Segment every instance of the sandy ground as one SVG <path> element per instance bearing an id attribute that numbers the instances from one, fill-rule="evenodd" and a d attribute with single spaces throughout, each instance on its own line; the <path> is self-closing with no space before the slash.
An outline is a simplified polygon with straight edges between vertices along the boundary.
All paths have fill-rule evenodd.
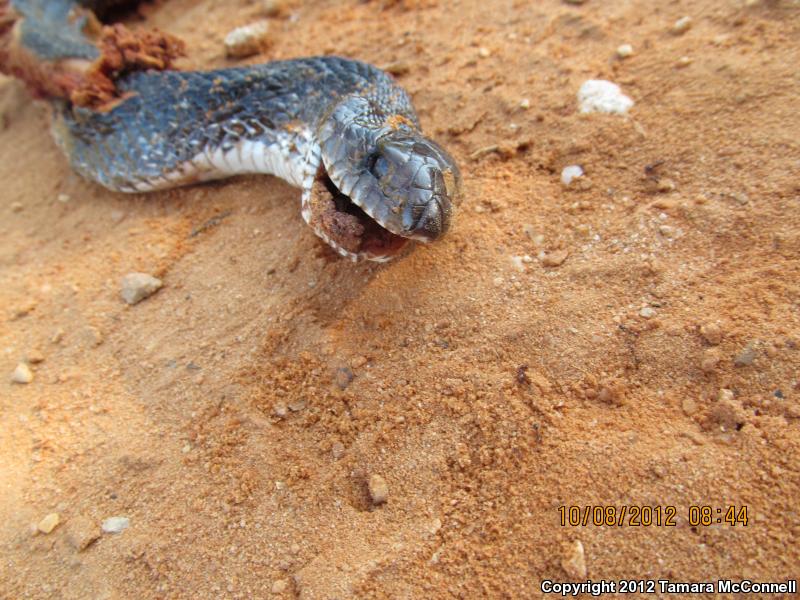
<path id="1" fill-rule="evenodd" d="M 270 21 L 272 46 L 253 61 L 333 52 L 406 72 L 398 77 L 414 98 L 425 129 L 458 157 L 466 187 L 455 228 L 446 239 L 385 266 L 345 263 L 324 247 L 300 219 L 298 190 L 270 177 L 252 177 L 137 197 L 109 193 L 71 173 L 48 133 L 48 114 L 13 81 L 0 82 L 0 467 L 0 598 L 535 598 L 541 581 L 632 578 L 784 580 L 799 575 L 800 329 L 800 119 L 800 9 L 794 1 L 558 2 L 351 2 L 301 2 Z M 261 16 L 257 3 L 173 0 L 144 8 L 140 22 L 161 27 L 188 42 L 187 69 L 229 65 L 221 43 L 227 31 Z M 674 526 L 562 525 L 559 506 L 675 507 Z M 576 91 L 589 78 L 612 79 L 636 102 L 628 117 L 578 113 Z M 119 279 L 132 270 L 159 275 L 165 288 L 131 308 L 119 298 Z M 691 506 L 747 509 L 747 524 L 691 524 Z M 129 517 L 131 527 L 119 534 L 100 534 L 100 523 L 111 515 Z M 375 506 L 366 484 L 376 473 L 387 482 L 388 500 Z M 566 189 L 559 180 L 562 167 L 581 164 L 587 176 Z M 13 385 L 9 378 L 20 360 L 31 364 L 33 382 Z M 35 533 L 36 523 L 55 512 L 61 522 L 50 534 Z M 684 14 L 693 20 L 682 35 L 669 30 Z M 625 42 L 634 54 L 622 60 L 614 53 Z"/>

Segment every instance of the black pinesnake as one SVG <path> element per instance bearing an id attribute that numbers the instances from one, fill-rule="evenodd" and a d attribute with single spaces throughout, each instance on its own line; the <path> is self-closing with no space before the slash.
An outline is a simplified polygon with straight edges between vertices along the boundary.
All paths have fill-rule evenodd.
<path id="1" fill-rule="evenodd" d="M 459 170 L 448 152 L 420 133 L 419 122 L 407 93 L 386 73 L 367 63 L 331 56 L 307 58 L 210 71 L 173 71 L 162 57 L 122 50 L 121 55 L 134 55 L 135 67 L 107 60 L 95 18 L 88 9 L 101 10 L 110 2 L 99 0 L 76 3 L 71 0 L 1 0 L 0 5 L 0 69 L 26 79 L 32 89 L 55 105 L 53 133 L 76 172 L 116 192 L 143 192 L 246 173 L 268 173 L 302 188 L 302 216 L 315 232 L 341 255 L 354 259 L 389 260 L 411 239 L 426 242 L 440 238 L 450 227 L 460 184 Z M 104 59 L 104 74 L 113 79 L 114 99 L 99 107 L 73 101 L 82 77 Z M 169 43 L 161 43 L 168 55 Z"/>

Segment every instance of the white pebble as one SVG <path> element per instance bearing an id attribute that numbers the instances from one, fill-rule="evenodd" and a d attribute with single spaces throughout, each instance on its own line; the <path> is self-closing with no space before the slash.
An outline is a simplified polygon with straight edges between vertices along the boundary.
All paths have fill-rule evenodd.
<path id="1" fill-rule="evenodd" d="M 491 52 L 488 48 L 484 47 L 480 47 L 478 51 L 478 55 L 482 58 L 486 58 L 490 56 Z"/>
<path id="2" fill-rule="evenodd" d="M 616 51 L 616 55 L 620 58 L 625 58 L 630 57 L 634 53 L 632 45 L 628 44 L 623 44 L 618 47 Z"/>
<path id="3" fill-rule="evenodd" d="M 64 193 L 60 193 L 57 197 L 58 202 L 63 203 L 68 203 L 71 199 L 69 195 Z"/>
<path id="4" fill-rule="evenodd" d="M 687 16 L 683 16 L 676 21 L 671 28 L 671 32 L 676 35 L 680 35 L 684 33 L 690 29 L 692 25 L 692 21 L 691 17 Z"/>
<path id="5" fill-rule="evenodd" d="M 642 308 L 639 312 L 640 316 L 647 319 L 654 317 L 657 313 L 656 312 L 653 308 L 647 306 Z"/>
<path id="6" fill-rule="evenodd" d="M 102 522 L 102 530 L 106 533 L 120 533 L 129 527 L 129 518 L 116 516 L 114 517 L 109 517 Z"/>
<path id="7" fill-rule="evenodd" d="M 523 109 L 527 109 L 531 107 L 530 101 L 528 98 L 524 98 L 519 102 L 519 107 Z"/>
<path id="8" fill-rule="evenodd" d="M 226 53 L 228 57 L 241 58 L 254 55 L 260 52 L 265 43 L 268 27 L 268 21 L 261 21 L 237 28 L 228 33 L 225 38 L 224 42 Z"/>
<path id="9" fill-rule="evenodd" d="M 571 165 L 564 167 L 561 173 L 561 182 L 565 185 L 570 185 L 574 179 L 581 177 L 585 174 L 583 170 L 579 165 Z"/>
<path id="10" fill-rule="evenodd" d="M 33 378 L 33 374 L 27 364 L 23 363 L 19 363 L 16 367 L 11 377 L 12 382 L 22 384 L 26 384 L 32 382 Z"/>
<path id="11" fill-rule="evenodd" d="M 588 80 L 581 85 L 577 95 L 580 112 L 585 113 L 600 112 L 614 114 L 626 114 L 634 104 L 633 100 L 622 93 L 619 86 L 609 81 L 603 80 Z"/>
<path id="12" fill-rule="evenodd" d="M 133 305 L 150 296 L 164 285 L 161 280 L 145 273 L 131 273 L 124 276 L 121 281 L 121 296 L 126 303 Z"/>

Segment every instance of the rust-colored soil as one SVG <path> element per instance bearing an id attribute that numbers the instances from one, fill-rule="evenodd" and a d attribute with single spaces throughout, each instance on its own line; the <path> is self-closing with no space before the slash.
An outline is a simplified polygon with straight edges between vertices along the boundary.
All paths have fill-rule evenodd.
<path id="1" fill-rule="evenodd" d="M 375 2 L 314 2 L 285 7 L 271 22 L 271 46 L 257 61 L 333 52 L 390 67 L 414 98 L 425 129 L 459 159 L 466 191 L 451 235 L 387 265 L 353 264 L 334 257 L 301 221 L 298 190 L 270 177 L 251 177 L 157 194 L 129 196 L 107 192 L 73 174 L 48 134 L 48 116 L 15 81 L 0 82 L 0 587 L 3 598 L 539 598 L 541 580 L 664 578 L 691 582 L 727 578 L 775 581 L 798 576 L 800 469 L 800 119 L 800 8 L 794 0 L 677 2 Z M 143 21 L 187 41 L 186 69 L 226 66 L 222 39 L 230 29 L 263 17 L 259 3 L 172 0 L 143 8 Z M 561 526 L 561 506 L 676 506 L 676 527 Z M 628 117 L 578 113 L 575 92 L 590 77 L 614 80 L 636 103 Z M 134 270 L 162 277 L 164 288 L 136 306 L 119 298 L 119 278 Z M 690 506 L 748 507 L 748 525 L 690 525 Z M 111 515 L 129 517 L 130 528 L 82 547 Z M 387 501 L 374 506 L 367 483 L 374 474 L 386 480 Z M 568 164 L 581 164 L 587 176 L 565 189 L 559 175 Z M 52 512 L 61 522 L 50 534 L 34 534 L 31 528 Z M 10 375 L 26 359 L 34 381 L 12 385 Z M 685 14 L 693 25 L 679 36 L 669 30 Z M 635 50 L 628 59 L 614 56 L 624 42 Z"/>

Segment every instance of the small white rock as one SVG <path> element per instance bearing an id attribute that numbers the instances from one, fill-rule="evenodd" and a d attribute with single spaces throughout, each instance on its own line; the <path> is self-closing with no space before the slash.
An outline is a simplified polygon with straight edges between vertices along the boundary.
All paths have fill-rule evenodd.
<path id="1" fill-rule="evenodd" d="M 133 305 L 150 296 L 162 287 L 163 284 L 161 280 L 146 273 L 131 273 L 124 276 L 121 281 L 121 296 L 126 303 Z"/>
<path id="2" fill-rule="evenodd" d="M 561 175 L 561 180 L 562 184 L 566 185 L 570 185 L 574 179 L 581 177 L 585 174 L 583 170 L 579 165 L 570 165 L 563 168 Z"/>
<path id="3" fill-rule="evenodd" d="M 478 55 L 482 58 L 486 58 L 490 56 L 491 52 L 488 48 L 484 47 L 480 47 L 478 51 Z"/>
<path id="4" fill-rule="evenodd" d="M 512 255 L 510 258 L 513 266 L 517 271 L 521 272 L 525 272 L 525 267 L 523 257 L 518 255 Z"/>
<path id="5" fill-rule="evenodd" d="M 530 108 L 531 104 L 529 99 L 528 98 L 524 98 L 519 102 L 519 107 L 523 109 L 527 109 Z"/>
<path id="6" fill-rule="evenodd" d="M 632 56 L 634 52 L 632 45 L 628 44 L 622 44 L 617 48 L 616 53 L 617 57 L 622 58 L 626 58 Z"/>
<path id="7" fill-rule="evenodd" d="M 69 195 L 64 193 L 60 193 L 57 197 L 58 202 L 63 203 L 68 203 L 71 199 Z"/>
<path id="8" fill-rule="evenodd" d="M 648 306 L 644 306 L 639 312 L 640 316 L 646 319 L 652 318 L 652 317 L 656 316 L 657 312 L 652 308 Z"/>
<path id="9" fill-rule="evenodd" d="M 116 517 L 109 517 L 102 522 L 102 530 L 106 533 L 120 533 L 129 527 L 129 519 L 126 517 L 114 516 Z"/>
<path id="10" fill-rule="evenodd" d="M 692 25 L 692 21 L 691 17 L 687 16 L 683 16 L 676 21 L 671 28 L 671 32 L 676 35 L 680 35 L 684 33 L 690 29 Z"/>
<path id="11" fill-rule="evenodd" d="M 16 367 L 11 377 L 11 381 L 15 383 L 24 384 L 32 382 L 33 378 L 33 374 L 27 364 L 23 363 L 19 363 Z"/>
<path id="12" fill-rule="evenodd" d="M 581 85 L 577 95 L 580 112 L 585 113 L 600 112 L 614 114 L 626 114 L 634 104 L 633 100 L 622 93 L 619 86 L 609 81 L 603 80 L 588 80 Z"/>
<path id="13" fill-rule="evenodd" d="M 228 33 L 225 38 L 224 43 L 227 56 L 235 58 L 242 58 L 259 53 L 264 47 L 269 26 L 267 21 L 260 21 L 237 28 Z"/>

